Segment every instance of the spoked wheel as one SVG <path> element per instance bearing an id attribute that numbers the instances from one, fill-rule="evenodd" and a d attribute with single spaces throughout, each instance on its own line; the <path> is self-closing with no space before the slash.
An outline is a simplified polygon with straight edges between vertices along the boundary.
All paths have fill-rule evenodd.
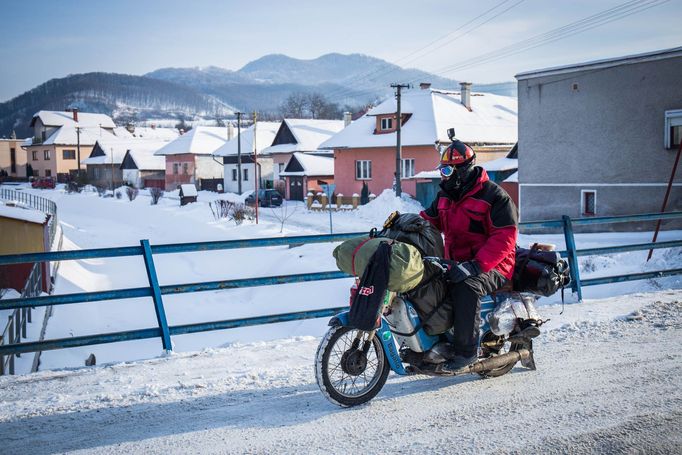
<path id="1" fill-rule="evenodd" d="M 385 383 L 390 369 L 381 343 L 373 332 L 366 332 L 340 326 L 330 329 L 322 340 L 317 351 L 315 368 L 317 383 L 324 395 L 332 402 L 341 406 L 348 407 L 362 404 L 372 399 L 381 389 Z"/>
<path id="2" fill-rule="evenodd" d="M 503 354 L 516 349 L 516 345 L 505 340 L 505 338 L 496 335 L 490 331 L 486 331 L 481 338 L 481 344 L 482 358 L 487 358 Z M 484 378 L 490 378 L 502 376 L 512 370 L 516 363 L 515 361 L 494 369 L 477 373 Z"/>

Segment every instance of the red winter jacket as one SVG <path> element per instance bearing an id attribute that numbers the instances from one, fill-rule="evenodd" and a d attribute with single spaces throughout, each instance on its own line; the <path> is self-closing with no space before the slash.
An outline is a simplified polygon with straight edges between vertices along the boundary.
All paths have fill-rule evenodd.
<path id="1" fill-rule="evenodd" d="M 445 235 L 445 257 L 459 262 L 475 260 L 483 272 L 488 272 L 494 269 L 511 281 L 515 260 L 515 247 L 518 233 L 517 210 L 508 194 L 496 184 L 489 180 L 486 170 L 480 169 L 481 173 L 475 184 L 463 197 L 456 201 L 452 199 L 443 191 L 439 192 L 432 205 L 419 215 L 429 221 Z"/>

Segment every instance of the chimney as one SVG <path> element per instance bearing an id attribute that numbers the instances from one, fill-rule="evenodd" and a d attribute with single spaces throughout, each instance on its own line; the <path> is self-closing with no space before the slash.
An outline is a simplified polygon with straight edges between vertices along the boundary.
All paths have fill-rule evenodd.
<path id="1" fill-rule="evenodd" d="M 472 110 L 471 105 L 471 89 L 472 83 L 468 82 L 460 82 L 461 90 L 461 103 L 470 111 Z"/>
<path id="2" fill-rule="evenodd" d="M 431 85 L 431 83 L 429 82 L 421 82 L 419 85 L 421 90 L 426 90 L 430 89 Z"/>
<path id="3" fill-rule="evenodd" d="M 77 108 L 73 108 L 72 110 L 73 118 L 74 122 L 78 122 L 78 110 Z"/>
<path id="4" fill-rule="evenodd" d="M 343 117 L 344 124 L 344 128 L 350 125 L 352 120 L 352 114 L 349 112 L 344 112 Z"/>
<path id="5" fill-rule="evenodd" d="M 227 130 L 227 140 L 231 140 L 234 136 L 234 126 L 231 121 L 228 121 L 226 126 Z"/>

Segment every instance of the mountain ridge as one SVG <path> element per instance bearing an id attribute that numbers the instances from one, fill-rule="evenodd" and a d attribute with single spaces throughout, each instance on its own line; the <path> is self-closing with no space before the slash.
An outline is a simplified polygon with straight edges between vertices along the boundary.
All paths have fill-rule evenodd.
<path id="1" fill-rule="evenodd" d="M 247 112 L 257 111 L 275 116 L 280 105 L 293 93 L 320 93 L 346 110 L 380 101 L 392 95 L 391 82 L 430 82 L 434 88 L 459 89 L 459 81 L 443 78 L 415 68 L 403 68 L 381 59 L 363 54 L 328 53 L 314 59 L 298 59 L 282 54 L 269 54 L 252 61 L 235 71 L 216 66 L 198 67 L 170 67 L 160 68 L 140 76 L 115 73 L 89 72 L 51 79 L 12 99 L 0 104 L 0 137 L 10 135 L 13 130 L 20 136 L 30 135 L 29 123 L 33 114 L 39 110 L 61 110 L 78 106 L 80 110 L 109 114 L 119 123 L 161 119 L 215 119 L 229 115 L 237 109 Z M 515 96 L 516 85 L 513 81 L 495 84 L 474 84 L 474 90 Z"/>

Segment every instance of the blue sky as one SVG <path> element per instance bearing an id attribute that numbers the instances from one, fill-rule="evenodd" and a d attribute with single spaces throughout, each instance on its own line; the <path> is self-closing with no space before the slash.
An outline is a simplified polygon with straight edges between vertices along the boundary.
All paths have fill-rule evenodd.
<path id="1" fill-rule="evenodd" d="M 367 54 L 406 66 L 434 72 L 530 37 L 562 26 L 609 8 L 624 4 L 626 0 L 555 0 L 401 1 L 325 1 L 293 0 L 289 2 L 262 0 L 257 2 L 204 0 L 149 0 L 89 1 L 71 0 L 49 1 L 35 0 L 31 2 L 1 2 L 0 13 L 3 19 L 0 31 L 0 101 L 5 101 L 49 79 L 75 73 L 102 71 L 140 75 L 162 67 L 218 66 L 234 70 L 266 54 L 279 53 L 302 59 L 311 59 L 330 52 Z M 441 75 L 455 79 L 482 82 L 510 81 L 516 73 L 529 70 L 678 46 L 682 46 L 682 0 L 650 0 L 655 7 L 574 36 L 486 64 L 473 65 Z M 496 5 L 500 6 L 479 22 L 505 9 L 509 10 L 467 34 L 462 34 L 478 22 L 463 27 L 467 22 Z M 449 33 L 449 37 L 410 57 L 404 57 Z"/>

